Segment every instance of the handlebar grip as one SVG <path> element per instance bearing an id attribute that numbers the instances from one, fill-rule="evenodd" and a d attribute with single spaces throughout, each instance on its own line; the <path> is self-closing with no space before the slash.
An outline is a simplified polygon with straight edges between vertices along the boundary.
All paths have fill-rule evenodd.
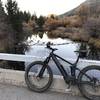
<path id="1" fill-rule="evenodd" d="M 50 45 L 53 43 L 49 42 L 46 44 L 46 48 L 47 48 L 53 51 L 57 50 L 59 49 L 54 48 L 53 49 Z"/>
<path id="2" fill-rule="evenodd" d="M 50 48 L 50 44 L 52 43 L 49 42 L 46 44 L 47 48 Z"/>

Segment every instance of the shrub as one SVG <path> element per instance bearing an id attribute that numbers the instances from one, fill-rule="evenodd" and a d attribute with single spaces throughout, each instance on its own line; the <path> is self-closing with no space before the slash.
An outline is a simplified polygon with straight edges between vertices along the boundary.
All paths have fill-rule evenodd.
<path id="1" fill-rule="evenodd" d="M 84 28 L 91 37 L 95 38 L 99 38 L 100 36 L 100 18 L 89 18 L 85 23 L 83 26 Z"/>

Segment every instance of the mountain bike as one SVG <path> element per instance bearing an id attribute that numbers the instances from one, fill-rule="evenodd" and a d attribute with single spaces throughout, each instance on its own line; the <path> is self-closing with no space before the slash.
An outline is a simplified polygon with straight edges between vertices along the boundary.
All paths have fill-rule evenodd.
<path id="1" fill-rule="evenodd" d="M 52 59 L 55 63 L 62 75 L 64 80 L 68 85 L 69 83 L 69 86 L 73 85 L 77 85 L 79 89 L 83 96 L 90 100 L 100 100 L 100 66 L 94 65 L 88 66 L 84 68 L 81 71 L 77 66 L 77 64 L 81 56 L 81 55 L 86 53 L 86 50 L 84 50 L 74 51 L 77 52 L 79 54 L 75 62 L 73 63 L 70 62 L 66 60 L 54 53 L 57 49 L 52 47 L 51 48 L 51 44 L 49 41 L 46 46 L 50 51 L 50 53 L 48 57 L 43 61 L 37 61 L 33 62 L 26 68 L 25 75 L 25 80 L 28 87 L 30 89 L 33 91 L 38 92 L 43 92 L 47 90 L 51 85 L 53 80 L 53 73 L 50 66 L 49 65 L 50 60 Z M 71 74 L 69 75 L 65 68 L 64 69 L 63 64 L 60 63 L 59 59 L 69 64 L 71 66 L 69 66 Z M 77 76 L 76 73 L 78 70 L 79 72 L 79 73 Z"/>

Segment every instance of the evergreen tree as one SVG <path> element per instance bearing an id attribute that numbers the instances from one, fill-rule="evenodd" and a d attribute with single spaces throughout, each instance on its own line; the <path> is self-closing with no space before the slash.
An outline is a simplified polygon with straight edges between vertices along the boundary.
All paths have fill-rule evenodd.
<path id="1" fill-rule="evenodd" d="M 0 1 L 0 52 L 4 52 L 7 53 L 9 48 L 9 51 L 10 49 L 11 51 L 14 45 L 13 32 L 14 34 L 13 28 L 12 28 L 10 23 L 8 23 L 7 16 L 5 12 L 4 11 L 4 10 L 1 0 Z M 7 61 L 0 61 L 0 67 L 5 68 L 13 68 L 10 66 L 8 66 Z"/>
<path id="2" fill-rule="evenodd" d="M 34 14 L 31 16 L 31 20 L 34 20 L 36 22 L 37 21 L 37 17 L 36 14 Z"/>
<path id="3" fill-rule="evenodd" d="M 23 32 L 23 28 L 22 24 L 23 20 L 22 21 L 22 16 L 20 16 L 21 12 L 19 10 L 18 5 L 16 1 L 8 0 L 7 0 L 7 4 L 5 5 L 6 7 L 8 19 L 12 26 L 14 30 L 15 31 L 13 35 L 14 43 L 15 44 L 13 49 L 12 50 L 8 50 L 9 53 L 20 54 L 24 54 L 25 52 L 25 44 L 23 44 L 23 42 L 25 39 L 25 34 Z M 12 62 L 10 63 L 13 67 L 14 65 L 14 69 L 23 70 L 24 70 L 24 63 L 13 62 L 12 64 Z"/>
<path id="4" fill-rule="evenodd" d="M 0 16 L 5 14 L 4 9 L 2 5 L 2 4 L 1 0 L 0 1 L 0 12 L 1 12 Z"/>
<path id="5" fill-rule="evenodd" d="M 8 0 L 7 1 L 6 8 L 8 16 L 8 18 L 10 22 L 11 23 L 13 28 L 14 28 L 14 30 L 18 32 L 22 32 L 22 21 L 20 15 L 20 13 L 17 2 L 16 1 Z"/>
<path id="6" fill-rule="evenodd" d="M 31 18 L 31 16 L 30 12 L 28 12 L 24 11 L 23 16 L 23 22 L 24 20 L 27 24 Z"/>
<path id="7" fill-rule="evenodd" d="M 37 18 L 36 22 L 39 28 L 42 29 L 45 22 L 45 18 L 43 16 L 39 16 L 41 17 Z"/>

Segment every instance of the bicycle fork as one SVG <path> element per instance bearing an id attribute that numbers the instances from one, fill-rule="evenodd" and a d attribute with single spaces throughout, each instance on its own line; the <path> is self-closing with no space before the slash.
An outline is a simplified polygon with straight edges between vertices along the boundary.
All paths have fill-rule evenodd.
<path id="1" fill-rule="evenodd" d="M 48 65 L 50 58 L 51 57 L 47 57 L 43 64 L 43 66 L 40 71 L 38 75 L 37 76 L 37 77 L 42 78 L 43 76 L 43 74 L 45 70 Z"/>

